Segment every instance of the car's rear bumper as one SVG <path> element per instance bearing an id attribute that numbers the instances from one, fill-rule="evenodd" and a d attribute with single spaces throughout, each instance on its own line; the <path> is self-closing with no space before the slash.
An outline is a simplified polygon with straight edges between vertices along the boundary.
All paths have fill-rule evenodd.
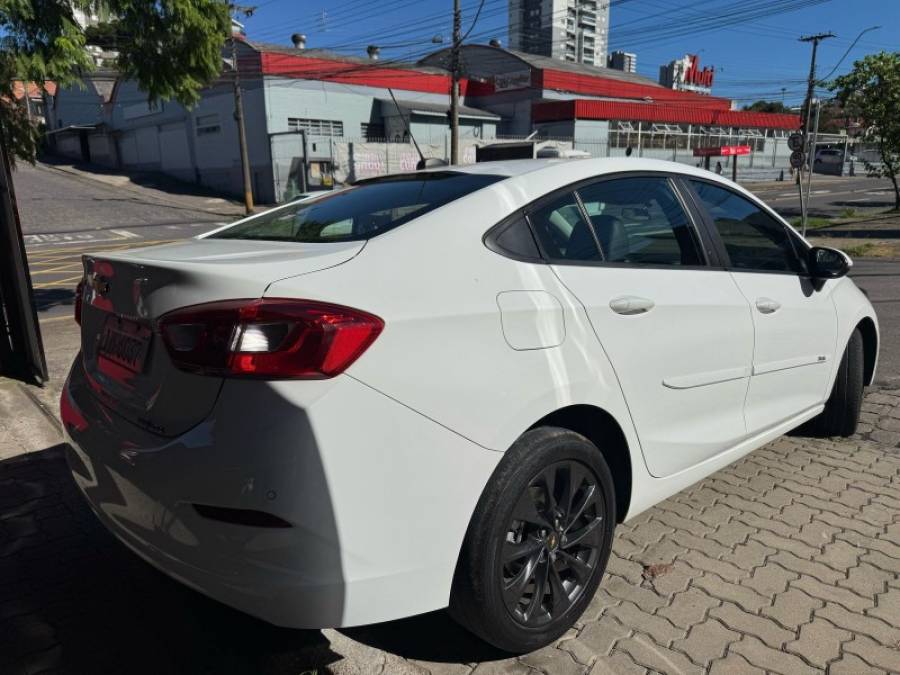
<path id="1" fill-rule="evenodd" d="M 350 377 L 314 382 L 227 382 L 210 417 L 177 438 L 162 438 L 139 428 L 102 406 L 89 390 L 78 359 L 63 391 L 62 411 L 73 477 L 101 521 L 130 548 L 167 574 L 224 603 L 278 625 L 307 628 L 358 625 L 422 613 L 447 605 L 453 572 L 468 521 L 499 454 L 476 445 Z M 196 504 L 274 516 L 271 523 L 247 524 L 207 517 L 197 512 Z"/>

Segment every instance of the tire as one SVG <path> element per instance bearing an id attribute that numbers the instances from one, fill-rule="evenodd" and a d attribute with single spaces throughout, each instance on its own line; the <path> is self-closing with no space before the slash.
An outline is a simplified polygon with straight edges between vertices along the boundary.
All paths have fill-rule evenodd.
<path id="1" fill-rule="evenodd" d="M 457 622 L 487 642 L 507 652 L 525 653 L 554 642 L 580 617 L 593 596 L 602 577 L 611 550 L 616 511 L 612 473 L 595 445 L 578 433 L 555 427 L 544 427 L 525 432 L 505 454 L 480 499 L 468 529 L 455 574 L 450 601 L 450 614 Z"/>
<path id="2" fill-rule="evenodd" d="M 859 330 L 855 329 L 851 335 L 840 362 L 832 391 L 822 413 L 813 420 L 811 428 L 815 435 L 827 437 L 834 436 L 852 436 L 857 429 L 864 388 L 864 364 L 863 339 Z"/>

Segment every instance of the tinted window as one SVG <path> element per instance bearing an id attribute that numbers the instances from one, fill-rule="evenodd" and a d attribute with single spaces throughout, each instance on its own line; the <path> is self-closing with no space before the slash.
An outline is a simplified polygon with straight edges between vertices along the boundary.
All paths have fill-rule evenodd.
<path id="1" fill-rule="evenodd" d="M 212 236 L 216 238 L 278 240 L 302 242 L 330 242 L 368 239 L 504 178 L 500 176 L 446 172 L 430 172 L 389 177 L 367 182 L 327 195 L 302 201 L 224 230 Z"/>
<path id="2" fill-rule="evenodd" d="M 582 261 L 602 259 L 594 236 L 588 224 L 584 219 L 574 193 L 568 193 L 530 212 L 529 217 L 536 235 L 539 240 L 547 258 L 559 260 L 578 260 Z"/>
<path id="3" fill-rule="evenodd" d="M 668 180 L 662 177 L 637 177 L 601 181 L 577 190 L 597 236 L 605 261 L 610 262 L 661 265 L 704 265 L 696 235 L 688 217 L 674 193 Z"/>
<path id="4" fill-rule="evenodd" d="M 493 233 L 492 248 L 498 252 L 520 258 L 539 260 L 540 255 L 528 224 L 524 217 L 520 215 L 499 230 Z"/>
<path id="5" fill-rule="evenodd" d="M 768 271 L 802 272 L 802 268 L 788 232 L 783 225 L 749 200 L 725 188 L 701 181 L 691 180 L 692 184 L 712 218 L 730 259 L 732 268 Z"/>

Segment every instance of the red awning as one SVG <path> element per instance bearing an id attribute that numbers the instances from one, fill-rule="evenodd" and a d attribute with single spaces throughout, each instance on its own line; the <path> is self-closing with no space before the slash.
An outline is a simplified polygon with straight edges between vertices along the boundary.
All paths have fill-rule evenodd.
<path id="1" fill-rule="evenodd" d="M 533 103 L 532 116 L 534 122 L 543 122 L 580 119 L 599 120 L 616 120 L 642 122 L 752 128 L 771 128 L 793 130 L 800 128 L 800 115 L 748 111 L 718 110 L 693 106 L 653 103 L 637 103 L 583 99 L 564 101 L 546 101 Z"/>
<path id="2" fill-rule="evenodd" d="M 631 99 L 639 102 L 643 99 L 649 102 L 664 103 L 708 109 L 729 110 L 731 103 L 729 99 L 667 88 L 648 83 L 629 82 L 607 77 L 547 69 L 537 70 L 533 78 L 533 87 L 617 99 Z"/>
<path id="3" fill-rule="evenodd" d="M 320 57 L 264 52 L 260 54 L 260 69 L 263 75 L 300 79 L 321 80 L 383 88 L 394 88 L 400 90 L 447 94 L 450 87 L 450 74 L 427 72 L 411 68 L 392 67 L 388 64 L 382 65 L 376 61 L 365 64 L 346 62 Z M 460 94 L 480 95 L 491 93 L 494 88 L 489 84 L 460 78 Z"/>

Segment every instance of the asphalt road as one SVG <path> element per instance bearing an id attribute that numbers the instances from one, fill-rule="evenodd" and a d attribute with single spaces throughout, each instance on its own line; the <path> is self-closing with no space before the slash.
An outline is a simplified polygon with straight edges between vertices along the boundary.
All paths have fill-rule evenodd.
<path id="1" fill-rule="evenodd" d="M 894 206 L 893 192 L 890 182 L 884 179 L 862 177 L 846 178 L 814 175 L 810 191 L 810 216 L 838 216 L 850 208 L 862 213 L 867 209 L 884 209 Z M 744 185 L 767 202 L 784 217 L 791 218 L 801 214 L 797 185 L 788 181 L 777 184 L 768 183 L 755 186 L 752 182 Z"/>
<path id="2" fill-rule="evenodd" d="M 95 252 L 179 240 L 204 232 L 232 219 L 239 210 L 233 203 L 207 195 L 175 194 L 159 189 L 137 186 L 112 176 L 102 177 L 105 182 L 66 173 L 55 168 L 25 166 L 18 167 L 14 177 L 37 305 L 41 319 L 62 320 L 71 314 L 74 287 L 81 275 L 80 255 L 85 252 Z M 857 260 L 852 276 L 869 295 L 879 315 L 883 345 L 879 370 L 879 381 L 900 383 L 900 261 Z M 814 176 L 810 210 L 812 215 L 837 215 L 850 207 L 859 211 L 893 206 L 893 195 L 888 181 L 863 177 L 843 178 Z M 746 185 L 787 218 L 799 214 L 796 186 L 790 182 Z"/>
<path id="3" fill-rule="evenodd" d="M 26 245 L 43 244 L 63 244 L 74 241 L 104 242 L 132 238 L 154 239 L 179 233 L 190 237 L 191 229 L 201 223 L 214 223 L 229 219 L 227 213 L 237 210 L 228 200 L 209 195 L 176 194 L 132 183 L 126 177 L 108 174 L 92 179 L 48 165 L 31 166 L 20 162 L 13 176 Z"/>

